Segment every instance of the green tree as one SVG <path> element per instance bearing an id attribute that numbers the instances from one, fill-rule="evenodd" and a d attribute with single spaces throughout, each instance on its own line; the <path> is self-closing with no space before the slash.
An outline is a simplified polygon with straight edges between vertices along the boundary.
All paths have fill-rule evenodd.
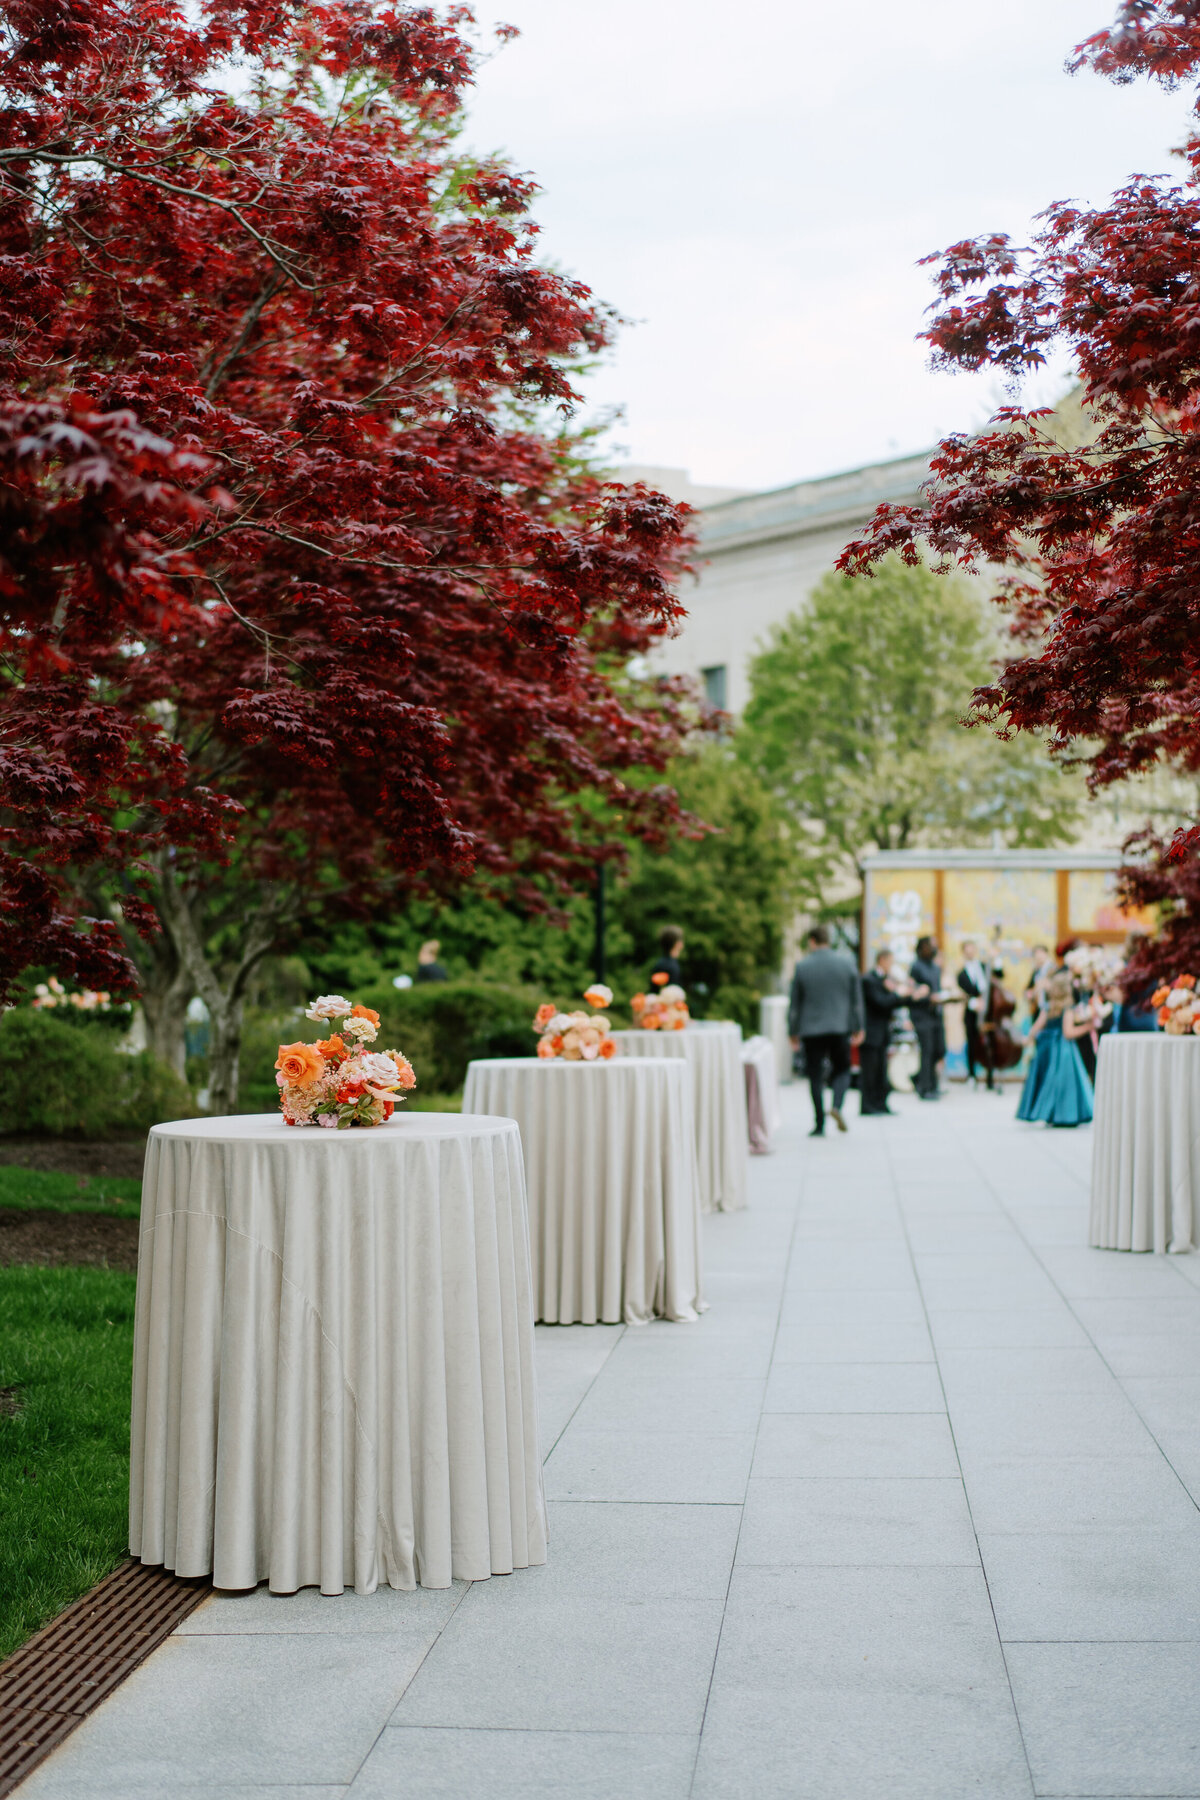
<path id="1" fill-rule="evenodd" d="M 686 931 L 685 973 L 691 1001 L 711 1016 L 737 1018 L 746 1028 L 756 1028 L 757 1001 L 779 967 L 784 927 L 793 905 L 790 875 L 792 857 L 785 818 L 779 804 L 757 773 L 725 743 L 711 743 L 674 765 L 669 775 L 686 809 L 713 827 L 704 837 L 678 840 L 665 855 L 634 846 L 627 878 L 618 886 L 613 911 L 632 946 L 630 978 L 641 981 L 658 950 L 657 932 L 665 923 L 676 923 Z"/>
<path id="2" fill-rule="evenodd" d="M 681 839 L 660 853 L 633 842 L 625 870 L 614 870 L 609 885 L 606 974 L 622 1005 L 646 981 L 648 966 L 658 953 L 657 933 L 665 923 L 680 923 L 687 933 L 686 974 L 693 1003 L 700 1009 L 753 1023 L 758 996 L 778 968 L 783 928 L 791 906 L 789 875 L 791 859 L 783 810 L 757 774 L 724 743 L 709 742 L 671 764 L 666 776 L 687 811 L 712 827 L 702 837 Z M 428 936 L 440 939 L 442 961 L 453 980 L 474 976 L 499 984 L 535 986 L 563 1003 L 578 995 L 593 975 L 594 927 L 593 895 L 586 891 L 559 901 L 556 914 L 547 918 L 469 888 L 452 902 L 414 901 L 388 921 L 354 921 L 304 950 L 307 986 L 359 992 L 415 970 L 417 946 Z M 291 964 L 267 968 L 261 1002 L 294 1001 Z M 287 994 L 278 984 L 287 975 Z"/>
<path id="3" fill-rule="evenodd" d="M 986 730 L 962 726 L 973 689 L 993 676 L 1000 645 L 983 600 L 964 582 L 889 559 L 872 578 L 844 578 L 831 571 L 817 584 L 806 607 L 776 628 L 768 646 L 751 664 L 752 695 L 736 740 L 739 753 L 772 790 L 796 827 L 796 882 L 807 904 L 818 912 L 846 910 L 850 888 L 861 883 L 863 855 L 874 850 L 989 842 L 997 832 L 1008 846 L 1049 846 L 1070 837 L 1079 810 L 1079 789 L 1072 779 L 1049 761 L 1040 740 L 1002 741 Z"/>

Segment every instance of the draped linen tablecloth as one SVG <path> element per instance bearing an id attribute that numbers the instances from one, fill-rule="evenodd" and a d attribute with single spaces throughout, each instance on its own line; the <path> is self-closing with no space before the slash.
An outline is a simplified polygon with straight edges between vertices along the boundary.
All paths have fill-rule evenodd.
<path id="1" fill-rule="evenodd" d="M 747 1205 L 747 1175 L 749 1134 L 745 1082 L 741 1059 L 741 1033 L 736 1024 L 717 1022 L 690 1026 L 681 1031 L 614 1031 L 621 1056 L 649 1056 L 686 1059 L 692 1071 L 697 1171 L 702 1212 L 741 1210 Z"/>
<path id="2" fill-rule="evenodd" d="M 1090 1234 L 1091 1245 L 1132 1251 L 1185 1252 L 1200 1242 L 1200 1038 L 1140 1032 L 1104 1035 L 1100 1041 L 1095 1099 Z"/>
<path id="3" fill-rule="evenodd" d="M 749 1146 L 753 1154 L 769 1154 L 771 1137 L 782 1123 L 774 1046 L 766 1036 L 754 1036 L 741 1045 L 741 1057 L 745 1081 Z"/>
<path id="4" fill-rule="evenodd" d="M 319 1585 L 323 1593 L 449 1585 L 546 1561 L 546 1526 L 538 1444 L 528 1232 L 520 1140 L 505 1119 L 398 1113 L 389 1124 L 369 1129 L 288 1128 L 277 1114 L 184 1121 L 153 1128 L 147 1149 L 136 1305 L 131 1458 L 130 1543 L 134 1556 L 188 1577 L 210 1574 L 218 1588 L 248 1588 L 267 1578 L 274 1592 Z"/>
<path id="5" fill-rule="evenodd" d="M 630 1057 L 585 1063 L 531 1058 L 478 1059 L 468 1066 L 463 1107 L 517 1120 L 523 1145 L 528 1189 L 534 1301 L 537 1320 L 549 1323 L 642 1323 L 654 1316 L 675 1321 L 694 1320 L 702 1309 L 700 1233 L 690 1083 L 683 1065 Z"/>

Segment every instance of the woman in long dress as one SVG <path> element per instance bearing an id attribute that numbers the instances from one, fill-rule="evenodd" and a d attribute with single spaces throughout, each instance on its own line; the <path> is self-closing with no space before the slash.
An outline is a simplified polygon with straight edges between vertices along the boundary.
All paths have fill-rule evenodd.
<path id="1" fill-rule="evenodd" d="M 1036 1040 L 1035 1055 L 1025 1082 L 1016 1118 L 1060 1127 L 1073 1127 L 1093 1119 L 1092 1088 L 1076 1041 L 1090 1029 L 1090 1022 L 1079 1023 L 1075 1017 L 1073 1002 L 1073 981 L 1069 969 L 1057 970 L 1046 985 L 1045 1002 L 1029 1034 Z"/>

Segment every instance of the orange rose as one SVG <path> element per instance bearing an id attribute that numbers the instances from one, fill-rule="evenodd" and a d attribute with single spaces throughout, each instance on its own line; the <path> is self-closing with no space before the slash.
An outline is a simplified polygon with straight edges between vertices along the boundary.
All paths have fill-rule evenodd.
<path id="1" fill-rule="evenodd" d="M 540 1031 L 545 1028 L 556 1014 L 557 1008 L 550 1003 L 543 1003 L 536 1011 L 534 1023 L 534 1028 Z"/>
<path id="2" fill-rule="evenodd" d="M 549 1060 L 556 1056 L 555 1041 L 544 1036 L 537 1043 L 536 1052 L 538 1059 Z"/>
<path id="3" fill-rule="evenodd" d="M 1168 985 L 1163 985 L 1156 989 L 1151 998 L 1151 1005 L 1157 1007 L 1162 1007 L 1170 990 Z"/>
<path id="4" fill-rule="evenodd" d="M 335 1034 L 326 1040 L 319 1041 L 315 1046 L 316 1050 L 326 1059 L 343 1058 L 346 1054 L 346 1047 L 341 1037 Z"/>
<path id="5" fill-rule="evenodd" d="M 616 1054 L 617 1048 L 615 1041 L 610 1037 L 603 1040 L 599 1048 L 599 1055 L 605 1059 L 610 1059 Z"/>
<path id="6" fill-rule="evenodd" d="M 1182 988 L 1194 989 L 1196 985 L 1196 978 L 1188 973 L 1177 977 L 1175 985 Z"/>
<path id="7" fill-rule="evenodd" d="M 356 1003 L 351 1009 L 350 1016 L 367 1019 L 370 1023 L 378 1026 L 380 1019 L 379 1012 Z"/>
<path id="8" fill-rule="evenodd" d="M 302 1086 L 312 1085 L 325 1071 L 324 1060 L 317 1046 L 298 1042 L 287 1046 L 280 1046 L 275 1065 L 287 1083 Z"/>
<path id="9" fill-rule="evenodd" d="M 633 995 L 630 1002 L 631 1010 L 637 1012 L 642 1010 L 646 1003 L 646 996 L 640 992 Z"/>
<path id="10" fill-rule="evenodd" d="M 668 982 L 669 978 L 667 972 L 663 971 L 655 972 L 651 977 L 651 981 L 655 986 L 662 987 Z"/>

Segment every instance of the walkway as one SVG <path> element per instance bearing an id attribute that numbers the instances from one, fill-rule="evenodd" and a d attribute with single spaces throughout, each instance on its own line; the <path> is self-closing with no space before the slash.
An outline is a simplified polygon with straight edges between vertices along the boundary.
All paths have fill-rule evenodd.
<path id="1" fill-rule="evenodd" d="M 1085 1247 L 1087 1136 L 1016 1126 L 1012 1098 L 955 1094 L 936 1107 L 901 1099 L 898 1119 L 853 1121 L 850 1137 L 808 1144 L 806 1098 L 792 1089 L 779 1153 L 752 1165 L 752 1210 L 708 1221 L 709 1314 L 697 1325 L 539 1330 L 553 1536 L 548 1567 L 446 1593 L 213 1598 L 19 1792 L 30 1800 L 685 1800 L 1029 1800 L 1029 1796 L 1200 1797 L 1200 1261 L 1092 1252 Z"/>

